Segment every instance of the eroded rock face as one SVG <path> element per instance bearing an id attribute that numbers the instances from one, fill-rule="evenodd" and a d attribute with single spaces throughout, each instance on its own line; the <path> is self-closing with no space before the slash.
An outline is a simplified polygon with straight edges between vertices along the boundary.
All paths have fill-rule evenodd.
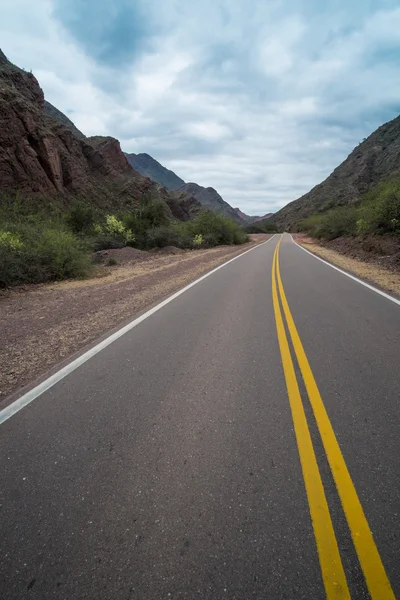
<path id="1" fill-rule="evenodd" d="M 100 169 L 103 165 L 107 169 L 112 169 L 106 174 L 124 174 L 132 172 L 132 168 L 128 162 L 126 157 L 122 151 L 118 140 L 111 137 L 103 137 L 100 136 L 96 137 L 92 137 L 88 138 L 88 142 L 95 148 L 96 152 L 102 159 L 100 163 Z"/>
<path id="2" fill-rule="evenodd" d="M 86 138 L 81 134 L 77 136 L 69 120 L 56 109 L 51 112 L 44 107 L 44 93 L 35 77 L 11 64 L 0 50 L 0 188 L 2 192 L 19 192 L 29 194 L 67 198 L 71 196 L 80 196 L 105 208 L 115 209 L 132 207 L 145 196 L 164 202 L 166 214 L 171 218 L 187 219 L 191 209 L 200 207 L 196 200 L 185 195 L 175 195 L 146 177 L 142 176 L 131 167 L 120 147 L 119 141 L 111 137 L 99 137 Z"/>
<path id="3" fill-rule="evenodd" d="M 80 140 L 76 139 L 68 129 L 62 127 L 44 115 L 44 95 L 35 77 L 3 61 L 0 65 L 0 180 L 2 189 L 17 189 L 21 191 L 46 194 L 66 191 L 86 182 L 88 167 Z"/>

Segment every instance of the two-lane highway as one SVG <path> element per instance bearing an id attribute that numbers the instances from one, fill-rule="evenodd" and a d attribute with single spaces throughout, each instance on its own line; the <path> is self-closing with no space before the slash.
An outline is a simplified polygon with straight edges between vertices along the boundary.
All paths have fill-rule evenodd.
<path id="1" fill-rule="evenodd" d="M 0 597 L 6 599 L 191 599 L 370 598 L 374 600 L 400 598 L 400 406 L 400 306 L 312 257 L 286 236 L 277 236 L 223 266 L 145 318 L 0 424 L 1 488 Z"/>

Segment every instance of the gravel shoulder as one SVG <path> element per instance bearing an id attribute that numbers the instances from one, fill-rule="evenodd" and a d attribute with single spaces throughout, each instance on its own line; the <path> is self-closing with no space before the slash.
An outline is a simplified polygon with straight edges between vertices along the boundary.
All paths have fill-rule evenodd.
<path id="1" fill-rule="evenodd" d="M 105 333 L 186 285 L 208 271 L 262 242 L 267 240 L 270 235 L 253 235 L 251 242 L 243 246 L 225 246 L 212 249 L 178 253 L 173 248 L 167 253 L 156 253 L 135 251 L 122 253 L 118 258 L 121 265 L 100 267 L 103 276 L 79 281 L 69 281 L 49 284 L 24 286 L 0 292 L 0 334 L 2 342 L 2 351 L 0 355 L 0 405 L 6 405 L 8 397 L 47 372 L 51 368 L 91 343 Z"/>
<path id="2" fill-rule="evenodd" d="M 356 255 L 350 256 L 346 253 L 355 251 L 353 247 L 350 251 L 348 245 L 343 243 L 336 245 L 336 249 L 323 245 L 312 239 L 302 234 L 294 234 L 294 239 L 302 246 L 311 252 L 333 264 L 375 285 L 384 290 L 400 296 L 400 269 L 398 263 L 393 260 L 393 256 L 383 256 L 373 255 L 360 257 Z"/>

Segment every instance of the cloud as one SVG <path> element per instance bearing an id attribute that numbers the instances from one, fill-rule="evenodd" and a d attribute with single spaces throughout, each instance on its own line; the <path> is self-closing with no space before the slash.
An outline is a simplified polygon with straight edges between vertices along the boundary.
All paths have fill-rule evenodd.
<path id="1" fill-rule="evenodd" d="M 144 5 L 136 0 L 86 0 L 82 3 L 82 0 L 55 0 L 53 4 L 53 15 L 91 57 L 105 64 L 120 68 L 137 55 L 148 45 L 151 37 L 151 24 L 147 17 Z"/>
<path id="2" fill-rule="evenodd" d="M 242 0 L 189 0 L 184 3 L 173 0 L 96 0 L 63 2 L 59 0 L 15 0 L 3 10 L 0 32 L 4 52 L 17 64 L 35 72 L 49 101 L 66 113 L 86 135 L 105 134 L 119 138 L 125 151 L 147 152 L 186 180 L 216 188 L 229 203 L 253 214 L 275 210 L 304 193 L 327 176 L 367 134 L 399 113 L 400 79 L 397 66 L 400 53 L 400 11 L 397 0 L 386 0 L 374 8 L 363 0 L 328 0 L 324 3 L 310 0 L 300 3 L 294 0 L 255 1 L 250 5 Z"/>

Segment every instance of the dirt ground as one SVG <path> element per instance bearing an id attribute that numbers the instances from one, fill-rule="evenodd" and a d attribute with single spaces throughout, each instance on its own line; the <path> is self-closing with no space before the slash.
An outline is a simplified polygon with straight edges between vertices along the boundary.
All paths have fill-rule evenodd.
<path id="1" fill-rule="evenodd" d="M 269 235 L 259 234 L 251 236 L 251 242 L 242 246 L 224 246 L 211 249 L 185 252 L 172 248 L 157 252 L 146 252 L 130 248 L 103 252 L 98 258 L 100 276 L 86 280 L 24 286 L 0 292 L 0 336 L 2 347 L 0 355 L 0 406 L 5 398 L 45 373 L 52 367 L 92 342 L 103 334 L 142 311 L 148 306 L 164 298 L 225 261 L 268 239 Z M 106 266 L 111 256 L 119 262 L 118 266 Z"/>
<path id="2" fill-rule="evenodd" d="M 379 287 L 400 297 L 400 241 L 393 238 L 386 238 L 359 240 L 352 238 L 339 238 L 330 242 L 320 243 L 302 234 L 294 234 L 294 239 L 308 250 L 347 271 Z"/>

